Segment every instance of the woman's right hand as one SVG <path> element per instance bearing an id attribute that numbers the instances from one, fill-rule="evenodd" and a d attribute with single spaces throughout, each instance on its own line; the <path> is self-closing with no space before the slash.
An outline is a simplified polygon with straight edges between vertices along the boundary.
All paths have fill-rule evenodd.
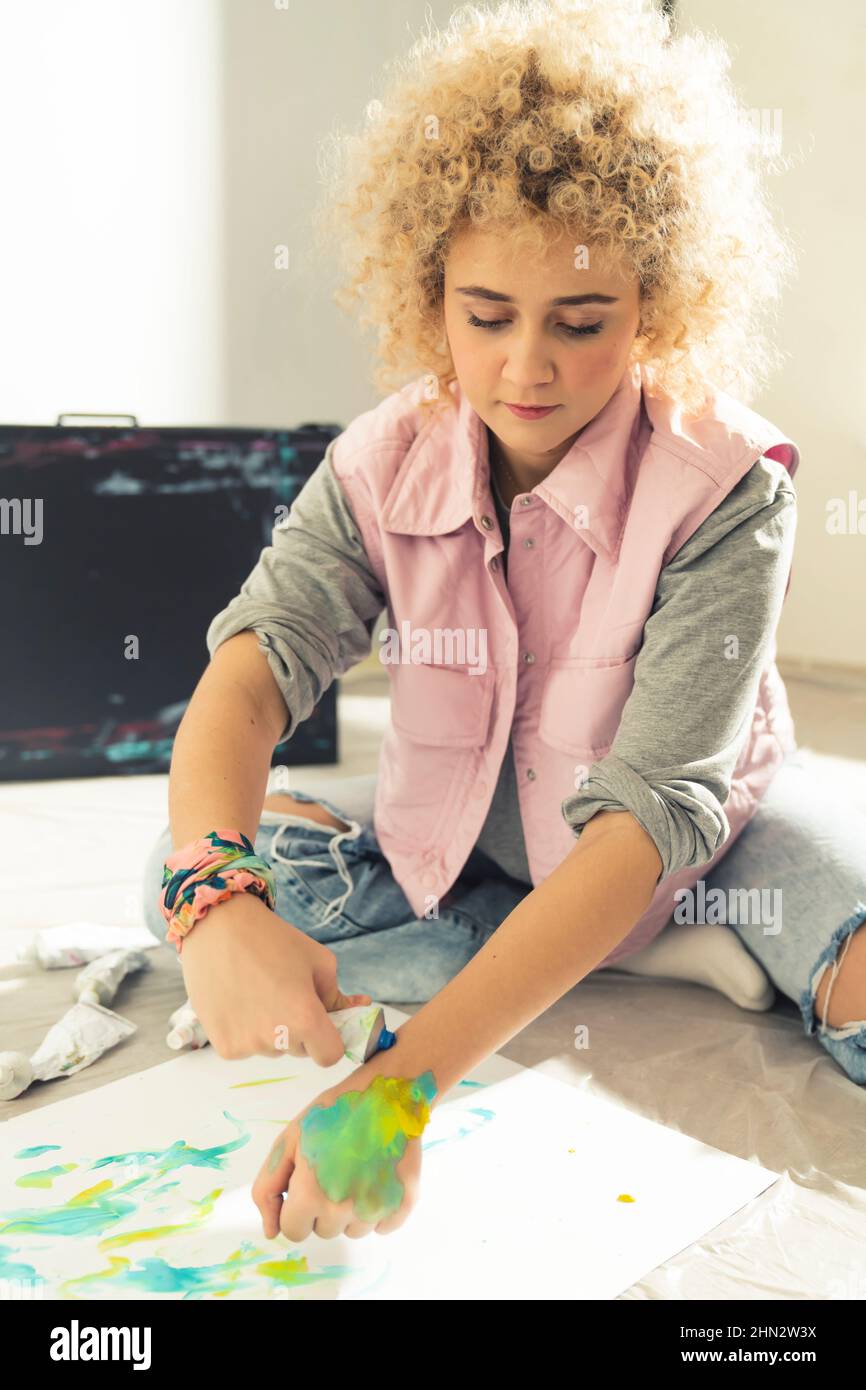
<path id="1" fill-rule="evenodd" d="M 240 892 L 210 908 L 184 939 L 180 958 L 189 1000 L 212 1046 L 224 1058 L 237 1059 L 255 1055 L 278 1056 L 284 1051 L 295 1057 L 308 1056 L 322 1067 L 334 1065 L 346 1055 L 343 1042 L 328 1012 L 373 1002 L 367 994 L 344 995 L 337 985 L 337 961 L 333 952 L 281 918 L 252 893 Z"/>

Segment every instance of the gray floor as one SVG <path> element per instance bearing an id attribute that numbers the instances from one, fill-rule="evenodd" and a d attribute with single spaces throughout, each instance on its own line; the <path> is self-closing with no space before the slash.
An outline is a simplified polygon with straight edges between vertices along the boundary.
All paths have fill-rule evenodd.
<path id="1" fill-rule="evenodd" d="M 784 1181 L 621 1296 L 627 1299 L 866 1297 L 866 1202 L 866 1088 L 855 1087 L 817 1044 L 804 1037 L 794 1005 L 781 998 L 767 1014 L 745 1013 L 718 994 L 703 987 L 602 971 L 589 976 L 501 1050 L 503 1055 L 579 1087 L 591 1087 L 678 1131 L 784 1174 Z M 166 821 L 167 776 L 0 785 L 0 833 L 16 850 L 14 866 L 5 868 L 0 923 L 0 1048 L 32 1052 L 70 1003 L 71 971 L 44 972 L 14 959 L 16 948 L 34 928 L 82 918 L 127 925 L 138 919 L 136 888 L 143 851 Z M 0 1103 L 0 1117 L 10 1118 L 171 1059 L 164 1041 L 169 1013 L 186 997 L 175 954 L 151 951 L 151 969 L 125 982 L 112 1007 L 137 1025 L 138 1033 L 89 1068 L 60 1081 L 36 1085 L 16 1102 Z M 782 664 L 801 745 L 819 757 L 853 801 L 866 810 L 866 687 L 817 672 L 799 678 Z M 292 768 L 293 779 L 314 794 L 333 778 L 373 771 L 386 713 L 380 682 L 361 671 L 340 690 L 341 763 L 337 768 Z M 588 1024 L 593 1048 L 578 1053 L 573 1047 L 575 1022 Z"/>

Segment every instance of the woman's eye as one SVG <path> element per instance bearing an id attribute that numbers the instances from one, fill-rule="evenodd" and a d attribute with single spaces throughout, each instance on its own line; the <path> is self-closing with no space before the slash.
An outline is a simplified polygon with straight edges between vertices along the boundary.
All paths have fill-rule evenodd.
<path id="1" fill-rule="evenodd" d="M 598 333 L 603 327 L 603 320 L 594 324 L 578 326 L 563 324 L 558 325 L 567 333 L 574 336 L 579 336 Z M 510 322 L 509 320 L 494 320 L 490 321 L 481 319 L 470 312 L 467 322 L 474 327 L 494 330 Z"/>

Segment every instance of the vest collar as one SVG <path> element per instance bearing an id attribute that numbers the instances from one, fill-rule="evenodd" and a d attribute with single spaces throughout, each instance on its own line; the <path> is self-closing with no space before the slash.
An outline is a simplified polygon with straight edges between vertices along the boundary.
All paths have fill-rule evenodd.
<path id="1" fill-rule="evenodd" d="M 406 455 L 384 501 L 381 523 L 387 532 L 414 535 L 439 535 L 458 529 L 470 518 L 483 536 L 489 534 L 479 521 L 483 515 L 496 520 L 490 490 L 487 429 L 454 381 L 451 387 L 457 407 L 425 422 Z M 587 425 L 549 475 L 532 489 L 532 493 L 558 513 L 595 553 L 616 561 L 628 507 L 630 470 L 640 423 L 643 396 L 639 363 L 627 370 L 609 401 Z"/>

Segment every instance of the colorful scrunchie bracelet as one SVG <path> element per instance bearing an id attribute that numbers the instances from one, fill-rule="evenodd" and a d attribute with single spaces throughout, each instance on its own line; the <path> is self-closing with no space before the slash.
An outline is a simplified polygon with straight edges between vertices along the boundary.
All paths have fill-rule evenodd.
<path id="1" fill-rule="evenodd" d="M 262 899 L 269 908 L 275 909 L 275 887 L 273 871 L 267 862 L 255 853 L 254 845 L 241 831 L 233 829 L 216 829 L 175 851 L 166 858 L 163 871 L 163 887 L 159 901 L 160 910 L 168 925 L 166 940 L 173 942 L 180 954 L 183 939 L 209 908 L 238 892 L 250 892 Z"/>

